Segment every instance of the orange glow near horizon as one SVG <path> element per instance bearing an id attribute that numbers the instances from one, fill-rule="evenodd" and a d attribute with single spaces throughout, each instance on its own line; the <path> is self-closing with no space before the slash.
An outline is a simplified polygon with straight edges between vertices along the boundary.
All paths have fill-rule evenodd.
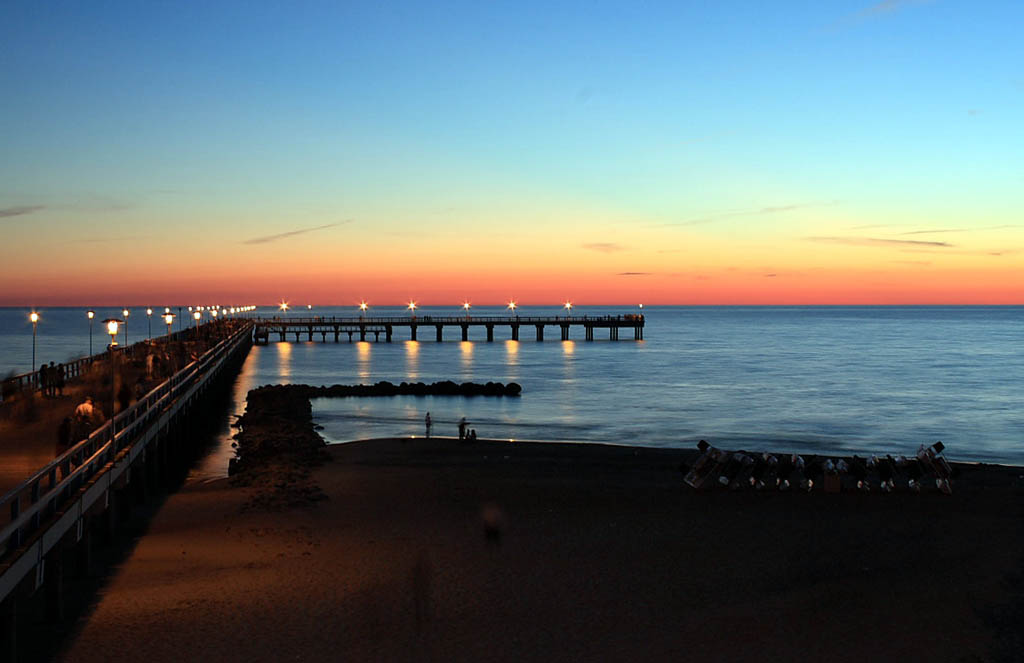
<path id="1" fill-rule="evenodd" d="M 566 241 L 561 244 L 530 243 L 528 234 L 503 248 L 477 251 L 473 243 L 457 241 L 450 247 L 436 244 L 417 252 L 381 244 L 379 254 L 355 255 L 339 266 L 331 246 L 301 245 L 289 259 L 255 253 L 245 259 L 231 256 L 215 267 L 198 255 L 193 265 L 177 265 L 175 280 L 156 276 L 171 269 L 158 258 L 136 278 L 126 279 L 118 271 L 90 270 L 56 260 L 47 275 L 38 277 L 15 255 L 0 301 L 0 305 L 17 306 L 29 302 L 37 306 L 108 305 L 128 301 L 254 301 L 267 305 L 277 297 L 319 302 L 323 306 L 346 306 L 358 301 L 393 307 L 415 286 L 407 303 L 430 306 L 475 302 L 474 306 L 506 306 L 514 313 L 517 305 L 563 305 L 567 294 L 576 305 L 745 305 L 1024 304 L 1020 274 L 1024 272 L 1024 251 L 990 249 L 983 244 L 959 247 L 847 243 L 792 239 L 760 242 L 739 238 L 687 236 L 685 243 L 662 236 L 637 235 L 636 244 L 613 250 L 588 250 Z M 291 308 L 287 301 L 278 299 L 282 312 Z"/>

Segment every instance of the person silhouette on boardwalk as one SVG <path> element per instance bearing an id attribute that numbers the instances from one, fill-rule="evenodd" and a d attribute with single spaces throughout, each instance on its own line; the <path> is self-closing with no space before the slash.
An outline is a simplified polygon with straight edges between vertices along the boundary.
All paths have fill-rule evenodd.
<path id="1" fill-rule="evenodd" d="M 425 418 L 426 439 L 429 439 L 431 435 L 432 421 L 431 416 L 429 412 L 427 412 Z"/>
<path id="2" fill-rule="evenodd" d="M 466 431 L 468 423 L 465 417 L 461 417 L 458 427 L 459 440 L 465 439 L 466 435 Z"/>
<path id="3" fill-rule="evenodd" d="M 57 395 L 62 397 L 64 388 L 66 383 L 66 373 L 64 364 L 61 363 L 56 366 L 55 373 L 55 387 L 57 391 Z"/>

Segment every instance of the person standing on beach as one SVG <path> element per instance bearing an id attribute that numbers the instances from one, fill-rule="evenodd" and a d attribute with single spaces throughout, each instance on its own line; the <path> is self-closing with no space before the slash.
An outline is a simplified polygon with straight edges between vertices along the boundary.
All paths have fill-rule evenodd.
<path id="1" fill-rule="evenodd" d="M 468 423 L 465 417 L 462 417 L 459 423 L 458 429 L 459 439 L 462 440 L 466 437 L 466 430 Z"/>
<path id="2" fill-rule="evenodd" d="M 426 438 L 429 439 L 431 434 L 432 422 L 431 416 L 428 411 L 425 418 Z"/>

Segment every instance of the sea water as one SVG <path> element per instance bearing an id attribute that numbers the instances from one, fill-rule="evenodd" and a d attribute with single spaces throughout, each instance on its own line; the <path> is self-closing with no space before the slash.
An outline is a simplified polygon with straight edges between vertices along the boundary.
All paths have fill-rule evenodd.
<path id="1" fill-rule="evenodd" d="M 262 384 L 295 383 L 319 385 L 438 380 L 518 382 L 524 388 L 520 398 L 409 397 L 314 399 L 314 416 L 331 443 L 371 437 L 423 435 L 425 414 L 430 411 L 436 435 L 456 436 L 458 421 L 465 416 L 481 438 L 593 442 L 691 448 L 699 438 L 726 448 L 831 453 L 914 452 L 920 444 L 943 440 L 952 459 L 1024 463 L 1024 307 L 645 307 L 645 341 L 633 341 L 631 330 L 621 330 L 619 341 L 608 341 L 607 330 L 595 330 L 595 341 L 584 341 L 582 328 L 573 329 L 573 340 L 560 342 L 557 328 L 547 328 L 544 342 L 536 342 L 533 325 L 522 325 L 518 342 L 511 340 L 509 327 L 495 327 L 495 342 L 487 342 L 484 327 L 470 327 L 470 341 L 461 343 L 458 327 L 447 328 L 445 342 L 437 343 L 430 323 L 420 325 L 418 342 L 410 341 L 407 329 L 396 328 L 393 342 L 334 341 L 275 342 L 253 348 L 235 385 L 235 415 L 243 412 L 245 392 Z M 37 361 L 87 354 L 88 334 L 84 309 L 45 310 L 37 331 Z M 25 310 L 0 308 L 0 368 L 27 370 L 32 330 Z M 358 316 L 353 307 L 289 311 L 288 316 Z M 573 315 L 641 313 L 637 307 L 575 307 Z M 130 320 L 129 341 L 146 338 L 145 309 L 135 309 Z M 417 316 L 459 316 L 458 307 L 418 309 Z M 558 307 L 523 307 L 519 315 L 565 315 Z M 409 316 L 403 309 L 377 308 L 370 315 Z M 505 315 L 503 308 L 478 307 L 473 315 Z M 105 336 L 97 325 L 93 342 L 106 344 Z M 166 331 L 159 319 L 153 321 L 153 335 Z"/>

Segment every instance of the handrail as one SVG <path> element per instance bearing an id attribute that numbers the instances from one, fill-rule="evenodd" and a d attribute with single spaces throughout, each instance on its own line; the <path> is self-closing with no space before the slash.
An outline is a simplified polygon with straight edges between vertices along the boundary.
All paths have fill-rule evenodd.
<path id="1" fill-rule="evenodd" d="M 191 362 L 145 395 L 137 402 L 122 412 L 115 415 L 87 437 L 74 445 L 0 498 L 0 508 L 10 508 L 11 521 L 0 530 L 0 553 L 5 554 L 20 543 L 22 529 L 29 525 L 38 526 L 40 511 L 52 502 L 52 497 L 69 488 L 73 491 L 81 487 L 81 482 L 95 475 L 121 452 L 128 448 L 139 432 L 165 413 L 172 402 L 200 384 L 202 375 L 223 362 L 233 349 L 251 333 L 251 324 L 245 324 L 242 328 L 218 343 L 201 357 Z M 32 501 L 27 509 L 21 510 L 21 499 L 27 493 Z M 42 483 L 48 478 L 48 484 L 43 491 Z"/>

